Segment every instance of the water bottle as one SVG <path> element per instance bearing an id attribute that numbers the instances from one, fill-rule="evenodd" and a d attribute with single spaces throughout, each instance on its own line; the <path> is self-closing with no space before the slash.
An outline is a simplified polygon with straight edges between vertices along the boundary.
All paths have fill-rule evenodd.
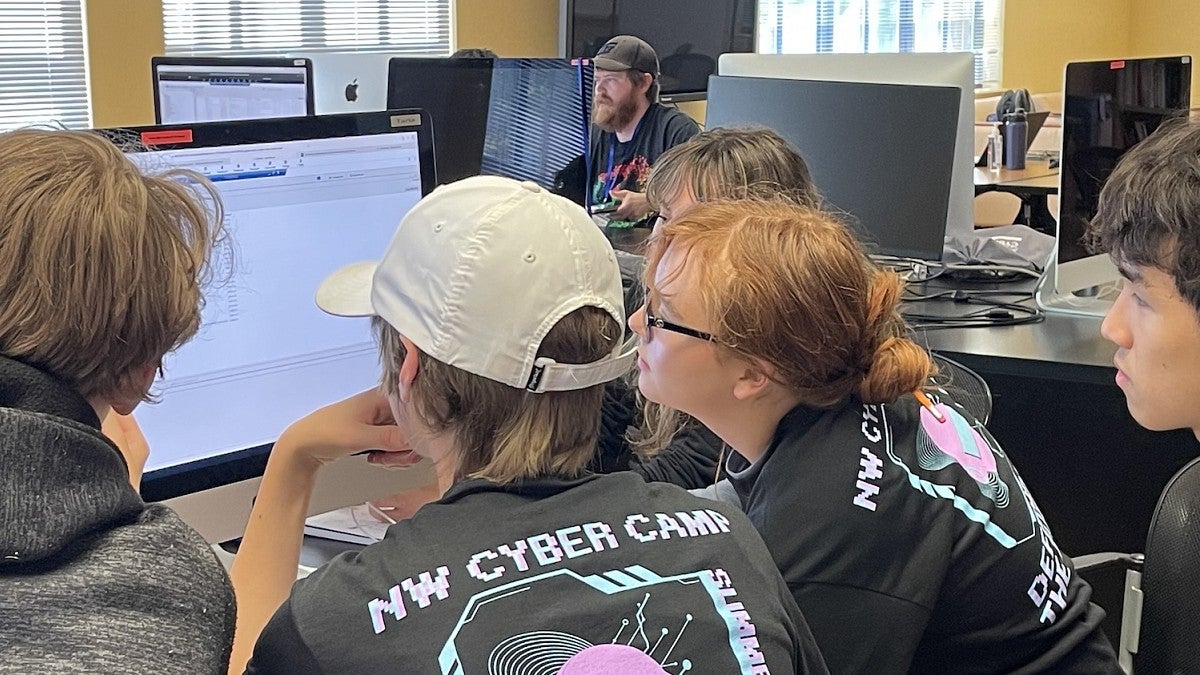
<path id="1" fill-rule="evenodd" d="M 1001 167 L 1001 157 L 1002 147 L 1001 136 L 998 130 L 994 128 L 989 134 L 987 141 L 987 145 L 986 156 L 989 169 L 993 171 L 998 171 Z"/>
<path id="2" fill-rule="evenodd" d="M 1011 170 L 1025 169 L 1026 161 L 1028 126 L 1025 111 L 1019 108 L 1004 116 L 1004 145 L 1003 149 L 1004 161 L 1004 167 Z"/>

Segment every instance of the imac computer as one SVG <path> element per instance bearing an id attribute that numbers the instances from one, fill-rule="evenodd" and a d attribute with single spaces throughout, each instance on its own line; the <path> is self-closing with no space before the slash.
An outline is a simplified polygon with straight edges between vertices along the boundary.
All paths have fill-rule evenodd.
<path id="1" fill-rule="evenodd" d="M 152 79 L 154 91 L 155 119 L 157 124 L 176 124 L 301 116 L 314 114 L 314 93 L 311 61 L 301 58 L 156 57 L 151 58 Z"/>
<path id="2" fill-rule="evenodd" d="M 420 110 L 258 121 L 162 126 L 100 131 L 117 142 L 136 141 L 141 147 L 127 155 L 144 169 L 189 168 L 210 178 L 223 201 L 226 238 L 213 254 L 218 277 L 205 289 L 200 333 L 163 361 L 163 374 L 152 389 L 161 402 L 141 405 L 134 414 L 152 448 L 141 487 L 147 501 L 165 501 L 211 542 L 223 541 L 241 535 L 272 443 L 288 424 L 317 408 L 378 384 L 380 366 L 367 321 L 326 316 L 312 299 L 322 278 L 348 263 L 379 258 L 403 215 L 433 187 L 431 134 Z M 353 458 L 325 467 L 311 508 L 314 513 L 382 496 L 428 481 L 428 471 L 387 473 Z"/>
<path id="3" fill-rule="evenodd" d="M 950 186 L 950 200 L 945 227 L 946 236 L 969 235 L 974 231 L 974 127 L 975 57 L 971 52 L 959 53 L 785 54 L 722 54 L 718 66 L 720 75 L 843 81 L 851 82 L 958 87 L 960 96 L 955 139 L 954 162 Z M 880 117 L 876 123 L 885 126 L 894 124 L 889 120 Z"/>
<path id="4" fill-rule="evenodd" d="M 289 56 L 307 58 L 312 62 L 316 113 L 321 115 L 345 113 L 382 111 L 387 109 L 387 90 L 389 62 L 393 55 L 388 53 L 352 52 L 335 53 L 327 52 L 292 52 Z M 406 106 L 392 106 L 397 109 Z"/>
<path id="5" fill-rule="evenodd" d="M 1064 79 L 1064 108 L 1060 173 L 1060 209 L 1056 249 L 1036 292 L 1037 304 L 1045 311 L 1100 317 L 1106 313 L 1118 291 L 1120 276 L 1107 255 L 1091 255 L 1084 240 L 1087 226 L 1096 213 L 1101 189 L 1123 154 L 1154 131 L 1166 119 L 1186 114 L 1190 105 L 1191 60 L 1187 56 L 1068 63 Z"/>
<path id="6" fill-rule="evenodd" d="M 959 87 L 889 84 L 748 77 L 712 76 L 708 90 L 707 127 L 763 126 L 775 130 L 795 147 L 803 157 L 828 208 L 848 215 L 847 220 L 874 255 L 933 262 L 941 260 L 952 178 L 957 163 L 956 142 L 961 93 Z"/>

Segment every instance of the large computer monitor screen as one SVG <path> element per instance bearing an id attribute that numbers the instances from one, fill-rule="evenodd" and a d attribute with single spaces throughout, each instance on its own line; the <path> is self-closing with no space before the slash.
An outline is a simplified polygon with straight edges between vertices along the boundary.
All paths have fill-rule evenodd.
<path id="1" fill-rule="evenodd" d="M 969 52 L 961 53 L 785 54 L 723 54 L 719 61 L 719 75 L 918 85 L 951 86 L 960 89 L 959 113 L 956 126 L 955 157 L 951 180 L 950 200 L 946 223 L 946 236 L 968 235 L 974 231 L 974 186 L 973 181 L 974 143 L 975 55 Z"/>
<path id="2" fill-rule="evenodd" d="M 226 271 L 206 290 L 201 329 L 193 339 L 164 360 L 163 375 L 152 387 L 162 401 L 138 407 L 135 415 L 152 449 L 141 488 L 147 500 L 161 500 L 261 475 L 272 442 L 289 423 L 321 406 L 377 384 L 379 364 L 367 321 L 326 316 L 315 305 L 313 295 L 324 276 L 350 262 L 376 259 L 386 247 L 400 219 L 433 186 L 431 133 L 419 110 L 132 129 L 145 147 L 127 155 L 141 167 L 188 167 L 210 178 L 222 197 L 227 238 L 213 258 Z M 128 139 L 130 130 L 103 131 L 115 139 Z"/>
<path id="3" fill-rule="evenodd" d="M 1068 63 L 1064 78 L 1064 107 L 1060 177 L 1060 207 L 1056 257 L 1047 269 L 1037 300 L 1046 310 L 1097 316 L 1103 315 L 1111 304 L 1119 276 L 1107 255 L 1090 255 L 1083 240 L 1088 224 L 1097 211 L 1099 195 L 1104 183 L 1124 153 L 1153 132 L 1166 119 L 1185 114 L 1190 106 L 1191 60 L 1187 56 Z"/>
<path id="4" fill-rule="evenodd" d="M 390 60 L 388 69 L 387 108 L 415 107 L 424 110 L 431 120 L 434 135 L 437 183 L 447 183 L 480 173 L 491 91 L 493 58 L 395 57 Z"/>
<path id="5" fill-rule="evenodd" d="M 636 35 L 655 48 L 660 64 L 661 98 L 667 102 L 704 99 L 709 77 L 717 72 L 717 58 L 727 52 L 754 52 L 758 0 L 706 0 L 702 4 L 692 0 L 639 0 L 635 2 L 612 0 L 560 0 L 560 54 L 564 56 L 590 58 L 612 37 L 623 34 Z"/>
<path id="6" fill-rule="evenodd" d="M 156 124 L 187 124 L 203 122 L 288 117 L 314 114 L 314 94 L 311 61 L 303 58 L 261 58 L 175 57 L 155 56 L 151 61 Z"/>
<path id="7" fill-rule="evenodd" d="M 709 86 L 707 127 L 765 126 L 774 130 L 791 143 L 805 159 L 817 187 L 829 208 L 848 214 L 847 220 L 874 254 L 936 262 L 941 260 L 952 177 L 955 161 L 956 126 L 961 102 L 958 87 L 928 86 L 745 77 L 712 76 Z"/>
<path id="8" fill-rule="evenodd" d="M 587 59 L 523 58 L 422 58 L 400 57 L 391 59 L 389 70 L 388 107 L 415 106 L 427 111 L 433 126 L 439 184 L 478 174 L 495 174 L 534 182 L 584 205 L 587 178 L 586 159 L 592 92 L 592 67 Z"/>
<path id="9" fill-rule="evenodd" d="M 481 165 L 481 173 L 532 181 L 585 206 L 588 174 L 586 160 L 589 139 L 592 86 L 592 67 L 587 59 L 522 58 L 518 59 L 495 59 Z"/>

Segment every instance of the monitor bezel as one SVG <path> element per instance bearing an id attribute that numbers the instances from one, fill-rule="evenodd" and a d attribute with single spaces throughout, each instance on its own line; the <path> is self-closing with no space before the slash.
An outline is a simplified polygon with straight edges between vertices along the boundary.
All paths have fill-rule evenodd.
<path id="1" fill-rule="evenodd" d="M 421 194 L 426 196 L 436 186 L 434 164 L 432 128 L 426 115 L 420 109 L 399 109 L 387 111 L 301 117 L 96 129 L 92 131 L 110 140 L 125 152 L 150 152 L 189 148 L 200 148 L 373 135 L 416 131 L 421 170 Z M 226 485 L 261 476 L 273 444 L 267 443 L 204 459 L 146 472 L 142 478 L 141 491 L 144 501 L 159 501 Z M 160 138 L 190 137 L 190 142 L 145 144 L 154 140 L 157 133 Z"/>
<path id="2" fill-rule="evenodd" d="M 159 66 L 238 67 L 290 68 L 303 67 L 305 71 L 305 82 L 306 116 L 315 116 L 315 91 L 313 79 L 313 68 L 312 59 L 305 57 L 232 57 L 210 56 L 153 56 L 151 60 L 151 79 L 153 91 L 154 118 L 156 125 L 162 125 L 162 115 L 158 72 Z M 287 119 L 285 118 L 266 118 L 270 119 Z"/>

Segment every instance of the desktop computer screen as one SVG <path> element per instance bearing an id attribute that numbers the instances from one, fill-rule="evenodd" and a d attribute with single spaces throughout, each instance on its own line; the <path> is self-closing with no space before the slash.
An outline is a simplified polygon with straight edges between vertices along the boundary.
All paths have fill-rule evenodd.
<path id="1" fill-rule="evenodd" d="M 592 85 L 592 67 L 587 59 L 520 58 L 522 59 L 495 59 L 481 165 L 481 173 L 532 181 L 585 206 L 588 174 L 586 164 L 589 138 Z"/>
<path id="2" fill-rule="evenodd" d="M 351 262 L 378 259 L 405 213 L 433 187 L 431 133 L 419 110 L 284 119 L 132 129 L 147 148 L 127 155 L 142 168 L 175 167 L 195 170 L 213 181 L 223 201 L 226 238 L 213 257 L 223 273 L 205 290 L 201 329 L 192 340 L 164 359 L 162 375 L 151 388 L 161 402 L 139 406 L 135 415 L 151 447 L 142 491 L 147 501 L 169 498 L 260 475 L 272 442 L 288 424 L 315 409 L 377 384 L 380 368 L 367 321 L 327 316 L 314 305 L 316 287 L 328 274 Z M 128 130 L 109 132 L 117 140 L 128 136 Z"/>
<path id="3" fill-rule="evenodd" d="M 493 58 L 395 57 L 390 60 L 388 69 L 387 108 L 413 107 L 423 109 L 430 118 L 434 133 L 437 183 L 447 183 L 480 173 L 491 90 Z"/>
<path id="4" fill-rule="evenodd" d="M 973 176 L 974 152 L 975 54 L 965 53 L 780 54 L 721 54 L 717 73 L 721 75 L 893 84 L 943 86 L 959 87 L 960 105 L 956 127 L 955 162 L 951 177 L 951 192 L 946 224 L 946 236 L 968 235 L 974 232 L 974 189 Z"/>
<path id="5" fill-rule="evenodd" d="M 306 58 L 228 58 L 206 57 L 160 57 L 152 57 L 151 64 L 156 124 L 187 124 L 204 122 L 301 116 L 314 114 L 312 63 Z"/>
<path id="6" fill-rule="evenodd" d="M 590 119 L 593 68 L 587 59 L 521 58 L 431 58 L 393 57 L 389 65 L 388 107 L 416 107 L 427 111 L 434 127 L 437 182 L 444 183 L 483 173 L 532 181 L 584 205 L 587 179 L 586 157 Z"/>
<path id="7" fill-rule="evenodd" d="M 1169 118 L 1186 114 L 1190 105 L 1191 59 L 1187 56 L 1068 63 L 1065 70 L 1058 237 L 1055 258 L 1047 269 L 1037 300 L 1045 310 L 1102 317 L 1110 305 L 1118 275 L 1107 255 L 1089 255 L 1084 238 L 1087 227 L 1097 210 L 1100 190 L 1122 156 Z"/>
<path id="8" fill-rule="evenodd" d="M 956 142 L 961 93 L 959 87 L 929 86 L 748 77 L 714 76 L 709 80 L 707 127 L 761 126 L 773 129 L 791 143 L 804 158 L 827 207 L 843 214 L 873 254 L 930 261 L 941 260 L 956 154 Z"/>

